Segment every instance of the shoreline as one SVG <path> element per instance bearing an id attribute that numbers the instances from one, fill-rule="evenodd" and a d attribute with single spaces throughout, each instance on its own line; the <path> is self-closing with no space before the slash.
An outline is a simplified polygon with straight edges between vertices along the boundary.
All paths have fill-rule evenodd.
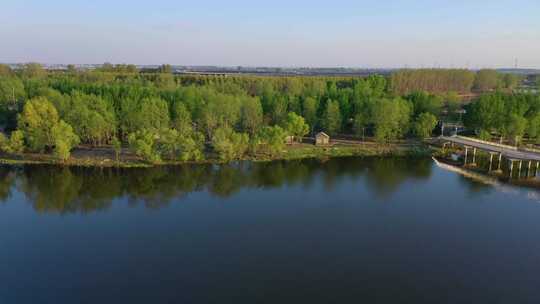
<path id="1" fill-rule="evenodd" d="M 339 144 L 327 146 L 319 146 L 300 144 L 288 146 L 281 154 L 273 156 L 263 154 L 247 156 L 237 159 L 226 161 L 215 158 L 209 158 L 199 161 L 175 161 L 167 160 L 156 163 L 149 163 L 135 156 L 130 152 L 124 151 L 118 162 L 112 157 L 103 156 L 98 153 L 114 153 L 112 148 L 78 148 L 72 157 L 63 163 L 51 155 L 45 154 L 34 154 L 28 153 L 16 155 L 0 154 L 0 165 L 49 165 L 83 167 L 108 167 L 131 168 L 145 168 L 159 166 L 176 166 L 188 164 L 220 164 L 238 161 L 267 162 L 281 160 L 292 160 L 316 158 L 323 159 L 356 156 L 360 157 L 381 156 L 430 156 L 433 151 L 428 145 L 420 141 L 409 142 L 382 144 L 367 142 L 362 144 L 346 145 Z"/>

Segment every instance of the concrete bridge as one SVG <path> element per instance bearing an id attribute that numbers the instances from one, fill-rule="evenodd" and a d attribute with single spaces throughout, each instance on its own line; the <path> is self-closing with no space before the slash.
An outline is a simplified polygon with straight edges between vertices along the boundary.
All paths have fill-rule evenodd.
<path id="1" fill-rule="evenodd" d="M 540 153 L 529 151 L 520 150 L 516 147 L 507 145 L 490 142 L 468 137 L 458 136 L 441 136 L 440 139 L 446 143 L 442 144 L 444 148 L 448 143 L 464 146 L 465 150 L 465 165 L 467 165 L 469 154 L 469 150 L 472 150 L 472 164 L 475 164 L 476 160 L 476 154 L 477 150 L 482 150 L 490 154 L 490 159 L 489 172 L 492 168 L 494 155 L 498 158 L 498 163 L 497 170 L 501 170 L 502 157 L 508 158 L 510 174 L 511 177 L 514 167 L 514 163 L 517 163 L 520 176 L 522 165 L 525 162 L 527 166 L 527 176 L 528 176 L 534 161 L 535 171 L 535 177 L 540 165 Z"/>

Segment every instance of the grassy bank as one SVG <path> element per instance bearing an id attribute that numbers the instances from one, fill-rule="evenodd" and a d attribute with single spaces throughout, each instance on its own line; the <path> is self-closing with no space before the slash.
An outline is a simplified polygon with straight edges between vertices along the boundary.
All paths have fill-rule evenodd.
<path id="1" fill-rule="evenodd" d="M 408 141 L 388 144 L 381 144 L 370 142 L 358 144 L 341 144 L 339 143 L 328 146 L 316 146 L 309 144 L 301 144 L 289 145 L 280 153 L 276 155 L 261 154 L 244 156 L 241 160 L 259 161 L 286 160 L 313 158 L 326 158 L 358 156 L 427 156 L 431 154 L 430 148 L 422 143 Z M 114 151 L 111 147 L 86 147 L 82 146 L 74 150 L 70 159 L 64 162 L 60 161 L 51 155 L 27 153 L 14 155 L 12 154 L 4 154 L 0 155 L 0 164 L 22 165 L 23 164 L 52 164 L 72 166 L 103 167 L 149 167 L 159 165 L 177 165 L 189 163 L 220 163 L 224 162 L 211 155 L 207 155 L 207 159 L 197 162 L 164 161 L 159 163 L 150 163 L 146 162 L 124 148 L 117 162 Z"/>

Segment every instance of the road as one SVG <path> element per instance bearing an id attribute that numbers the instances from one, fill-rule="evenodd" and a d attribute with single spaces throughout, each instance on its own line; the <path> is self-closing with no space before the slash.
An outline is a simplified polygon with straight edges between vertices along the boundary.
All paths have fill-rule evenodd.
<path id="1" fill-rule="evenodd" d="M 491 152 L 501 153 L 504 157 L 510 159 L 523 160 L 527 160 L 540 161 L 540 154 L 532 152 L 522 151 L 517 150 L 513 147 L 487 143 L 489 142 L 481 142 L 474 140 L 469 140 L 463 137 L 452 137 L 444 136 L 440 138 L 441 140 L 458 144 L 472 147 L 486 151 Z"/>

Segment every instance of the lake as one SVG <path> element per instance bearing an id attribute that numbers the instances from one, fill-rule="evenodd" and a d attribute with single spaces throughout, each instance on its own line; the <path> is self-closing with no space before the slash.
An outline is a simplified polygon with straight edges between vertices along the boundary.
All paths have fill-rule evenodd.
<path id="1" fill-rule="evenodd" d="M 540 303 L 540 194 L 533 188 L 522 188 L 504 183 L 490 182 L 439 167 L 430 158 L 341 158 L 326 160 L 279 161 L 267 163 L 242 162 L 225 165 L 196 165 L 142 169 L 66 168 L 50 166 L 0 167 L 0 303 L 384 303 Z"/>

